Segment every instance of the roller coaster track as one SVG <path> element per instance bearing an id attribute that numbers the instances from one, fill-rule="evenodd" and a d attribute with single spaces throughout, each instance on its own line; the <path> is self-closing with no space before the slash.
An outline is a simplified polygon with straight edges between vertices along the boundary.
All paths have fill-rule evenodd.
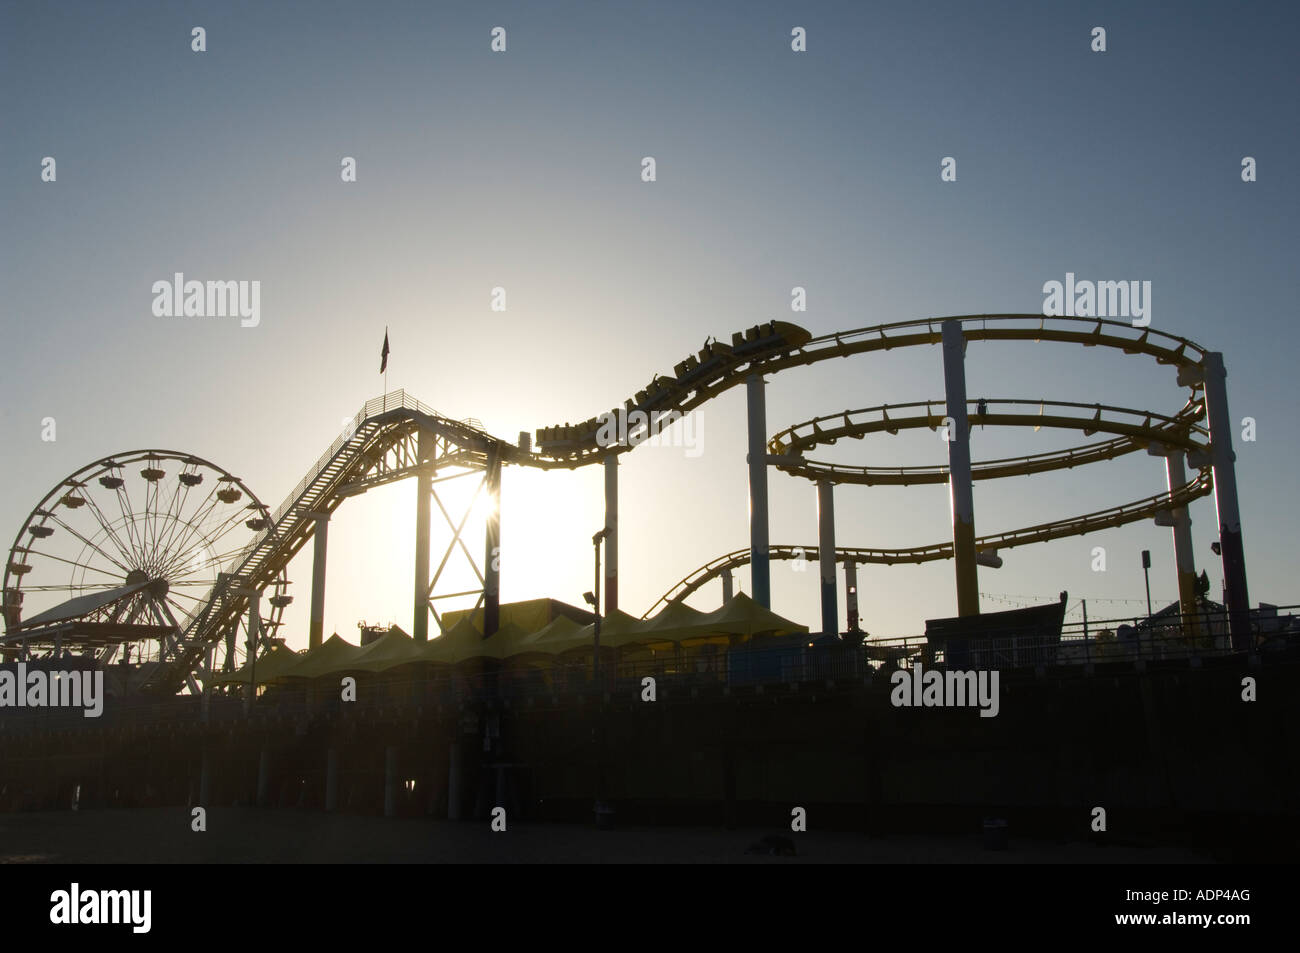
<path id="1" fill-rule="evenodd" d="M 1210 435 L 1200 422 L 1205 416 L 1204 402 L 1193 398 L 1174 417 L 1107 405 L 1041 400 L 969 399 L 969 425 L 1024 426 L 1081 430 L 1087 437 L 1098 432 L 1122 434 L 1113 440 L 1037 454 L 973 463 L 972 479 L 992 479 L 1033 474 L 1113 459 L 1155 444 L 1187 451 L 1204 450 Z M 768 444 L 777 469 L 813 480 L 872 485 L 942 484 L 949 478 L 946 465 L 881 468 L 835 464 L 804 459 L 803 452 L 821 445 L 833 445 L 843 438 L 860 439 L 874 433 L 898 434 L 903 429 L 927 428 L 938 431 L 943 425 L 942 401 L 885 405 L 820 417 L 793 426 L 773 437 Z M 987 408 L 998 405 L 1037 408 L 1039 413 L 990 413 Z M 1044 413 L 1048 407 L 1055 411 L 1084 410 L 1088 414 Z M 907 414 L 915 408 L 925 408 L 925 414 Z"/>
<path id="2" fill-rule="evenodd" d="M 743 382 L 751 373 L 768 374 L 832 359 L 915 346 L 940 344 L 945 320 L 961 320 L 966 341 L 1005 341 L 1073 343 L 1086 347 L 1109 347 L 1131 355 L 1146 355 L 1180 370 L 1179 382 L 1197 389 L 1205 350 L 1188 339 L 1148 328 L 1138 329 L 1127 323 L 1097 318 L 1058 318 L 1020 314 L 987 314 L 911 320 L 877 325 L 814 337 L 795 327 L 805 338 L 796 341 L 778 331 L 787 326 L 774 321 L 774 332 L 763 338 L 764 325 L 734 336 L 731 347 L 716 342 L 677 366 L 675 377 L 655 376 L 649 385 L 624 403 L 622 410 L 650 414 L 685 413 Z M 631 448 L 626 445 L 599 446 L 599 418 L 593 417 L 582 423 L 539 429 L 537 443 L 545 456 L 516 461 L 543 467 L 576 467 Z"/>
<path id="3" fill-rule="evenodd" d="M 160 671 L 155 687 L 174 689 L 197 668 L 205 653 L 250 608 L 252 593 L 262 591 L 314 534 L 317 514 L 332 512 L 355 490 L 411 476 L 426 464 L 413 456 L 414 437 L 421 429 L 436 435 L 446 450 L 439 465 L 483 469 L 489 448 L 495 448 L 504 463 L 547 469 L 588 465 L 633 448 L 627 444 L 600 445 L 600 419 L 537 430 L 536 451 L 511 444 L 487 434 L 477 421 L 453 421 L 399 392 L 369 401 L 272 516 L 265 533 L 233 560 Z M 1121 419 L 1136 412 L 1093 405 L 1050 404 L 1055 410 L 1070 407 L 1095 410 L 1092 430 L 1118 434 L 1117 439 L 1077 450 L 982 464 L 981 479 L 1003 474 L 1008 466 L 1030 466 L 1030 472 L 1115 456 L 1153 440 L 1183 447 L 1196 443 L 1195 423 L 1204 412 L 1195 404 L 1205 350 L 1185 338 L 1104 319 L 997 314 L 959 316 L 967 341 L 1046 341 L 1115 348 L 1179 368 L 1179 383 L 1192 388 L 1192 399 L 1174 418 L 1148 414 L 1143 425 Z M 889 323 L 815 337 L 797 326 L 775 321 L 734 335 L 729 346 L 716 341 L 677 366 L 673 377 L 658 376 L 616 410 L 684 414 L 743 382 L 751 373 L 764 375 L 837 358 L 941 342 L 944 317 Z M 981 548 L 1011 547 L 1144 519 L 1210 491 L 1207 469 L 1178 491 L 1090 515 L 980 539 Z M 845 482 L 938 482 L 945 479 L 943 468 L 845 469 L 833 478 Z M 951 557 L 951 543 L 908 550 L 842 549 L 843 558 L 866 562 L 920 562 Z M 660 602 L 683 598 L 726 568 L 748 562 L 748 549 L 724 556 L 682 580 Z M 935 414 L 900 419 L 852 420 L 853 412 L 842 413 L 849 437 L 894 427 L 930 425 Z M 984 423 L 1079 427 L 1082 417 L 1065 414 L 1041 417 L 1042 401 L 1039 414 L 988 415 Z M 782 453 L 822 441 L 813 421 L 813 441 L 791 430 L 787 439 L 774 438 Z M 807 558 L 817 547 L 775 547 L 772 558 Z M 793 472 L 819 465 L 803 460 L 790 465 Z M 922 405 L 896 405 L 894 410 Z"/>
<path id="4" fill-rule="evenodd" d="M 1176 509 L 1210 493 L 1213 489 L 1211 470 L 1207 466 L 1192 480 L 1172 493 L 1163 493 L 1127 504 L 1080 516 L 981 537 L 976 540 L 977 552 L 992 551 L 1085 534 L 1154 517 L 1158 512 Z M 836 562 L 864 564 L 918 564 L 953 557 L 953 545 L 951 541 L 923 547 L 892 549 L 836 547 Z M 746 548 L 718 557 L 683 578 L 641 616 L 646 618 L 668 603 L 682 601 L 710 581 L 733 569 L 750 564 L 750 550 Z M 815 563 L 819 558 L 818 546 L 772 545 L 769 550 L 771 560 L 804 560 Z"/>

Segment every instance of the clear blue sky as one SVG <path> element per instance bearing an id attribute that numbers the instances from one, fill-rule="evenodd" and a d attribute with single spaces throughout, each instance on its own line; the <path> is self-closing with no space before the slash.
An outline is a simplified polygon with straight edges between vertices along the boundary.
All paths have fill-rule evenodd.
<path id="1" fill-rule="evenodd" d="M 382 390 L 377 357 L 386 325 L 393 343 L 389 382 L 453 417 L 475 416 L 499 436 L 592 415 L 626 397 L 714 336 L 780 317 L 822 332 L 931 315 L 1041 311 L 1043 282 L 1065 276 L 1152 281 L 1152 324 L 1225 353 L 1233 415 L 1257 419 L 1258 440 L 1236 444 L 1251 601 L 1296 602 L 1297 474 L 1296 306 L 1297 7 L 1293 4 L 841 3 L 5 3 L 0 6 L 0 318 L 3 322 L 0 509 L 4 546 L 45 491 L 82 464 L 117 451 L 153 446 L 188 450 L 234 471 L 274 508 L 337 433 L 339 421 Z M 704 407 L 702 455 L 647 448 L 625 460 L 622 489 L 622 607 L 639 613 L 681 576 L 715 555 L 747 545 L 743 391 Z M 598 473 L 506 473 L 503 502 L 503 597 L 580 599 L 590 580 L 590 536 L 602 520 Z M 1007 553 L 1003 570 L 981 572 L 980 590 L 1026 598 L 1087 597 L 1093 618 L 1143 595 L 1138 551 L 1152 549 L 1156 598 L 1175 596 L 1169 530 L 1140 525 Z M 406 484 L 346 504 L 333 530 L 326 626 L 353 639 L 358 619 L 410 625 L 412 487 Z M 1185 398 L 1169 370 L 1135 358 L 1042 344 L 968 350 L 970 395 L 1094 401 L 1173 412 Z M 768 388 L 769 430 L 837 410 L 943 396 L 938 348 L 848 361 L 780 374 Z M 991 532 L 1138 499 L 1164 488 L 1161 462 L 1139 455 L 1077 471 L 976 485 L 976 532 Z M 946 489 L 840 489 L 836 499 L 841 544 L 906 547 L 949 536 Z M 950 563 L 862 570 L 863 622 L 873 634 L 908 634 L 955 609 Z M 261 281 L 262 323 L 154 317 L 150 285 L 179 271 L 193 278 Z M 816 541 L 814 487 L 772 474 L 772 542 Z M 835 459 L 891 464 L 943 462 L 943 448 L 928 432 L 837 447 Z M 774 609 L 817 627 L 816 574 L 773 565 Z M 1069 435 L 977 431 L 975 459 L 1064 447 Z M 1192 508 L 1196 558 L 1219 589 L 1213 501 Z M 306 644 L 307 558 L 294 567 L 289 644 Z M 790 314 L 790 288 L 807 288 L 809 311 Z M 1094 545 L 1108 547 L 1109 572 L 1090 571 Z M 341 157 L 357 158 L 358 182 L 340 182 Z M 58 182 L 40 182 L 41 157 L 56 157 Z M 808 52 L 790 51 L 791 27 L 807 28 Z M 640 181 L 641 157 L 657 158 L 658 182 Z M 1241 182 L 1241 157 L 1258 159 L 1258 182 Z M 507 28 L 507 52 L 489 51 L 492 27 Z M 940 182 L 942 157 L 957 158 L 957 182 Z M 191 27 L 207 29 L 207 52 L 190 51 Z M 41 442 L 41 418 L 57 418 L 58 441 Z M 1092 27 L 1107 29 L 1107 52 L 1090 51 Z M 507 312 L 489 310 L 494 286 L 507 288 Z M 716 584 L 695 602 L 716 605 Z"/>

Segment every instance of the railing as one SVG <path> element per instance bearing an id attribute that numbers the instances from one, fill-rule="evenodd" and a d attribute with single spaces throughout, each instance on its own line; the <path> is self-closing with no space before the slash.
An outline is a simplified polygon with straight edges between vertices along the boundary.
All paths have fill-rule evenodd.
<path id="1" fill-rule="evenodd" d="M 937 345 L 941 339 L 942 327 L 946 320 L 959 320 L 968 336 L 979 340 L 999 337 L 999 324 L 1016 322 L 1025 326 L 1008 329 L 1012 334 L 1035 330 L 1047 332 L 1046 336 L 1057 334 L 1081 335 L 1080 326 L 1089 325 L 1096 327 L 1088 336 L 1100 337 L 1103 328 L 1135 351 L 1147 344 L 1152 337 L 1176 346 L 1172 353 L 1181 355 L 1184 362 L 1189 364 L 1203 361 L 1206 350 L 1190 340 L 1153 328 L 1136 328 L 1132 324 L 1109 319 L 1019 314 L 989 314 L 913 319 L 828 334 L 814 338 L 801 346 L 800 351 L 818 350 L 879 340 L 887 349 L 889 339 L 885 332 L 909 331 L 916 334 L 927 333 Z M 996 324 L 992 335 L 987 334 L 989 321 Z M 978 333 L 971 333 L 977 322 L 982 325 Z M 1140 330 L 1141 334 L 1134 339 L 1130 336 Z"/>
<path id="2" fill-rule="evenodd" d="M 346 445 L 355 439 L 363 423 L 371 417 L 393 410 L 411 410 L 432 417 L 442 417 L 438 412 L 412 397 L 407 396 L 404 390 L 399 390 L 368 401 L 354 417 L 346 430 L 337 437 L 271 516 L 268 529 L 252 543 L 245 547 L 228 565 L 228 571 L 234 574 L 266 539 L 276 532 L 284 519 L 292 510 L 306 491 Z"/>

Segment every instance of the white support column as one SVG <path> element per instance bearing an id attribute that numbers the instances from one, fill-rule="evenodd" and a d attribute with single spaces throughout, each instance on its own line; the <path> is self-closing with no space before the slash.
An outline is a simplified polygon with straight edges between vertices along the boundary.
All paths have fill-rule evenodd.
<path id="1" fill-rule="evenodd" d="M 1226 385 L 1226 371 L 1221 353 L 1209 352 L 1204 358 L 1205 376 L 1204 390 L 1211 437 L 1214 484 L 1230 631 L 1234 650 L 1241 652 L 1253 649 L 1247 581 L 1232 441 L 1233 422 L 1229 412 Z"/>
<path id="2" fill-rule="evenodd" d="M 942 338 L 947 416 L 952 420 L 948 442 L 950 473 L 950 484 L 958 616 L 979 615 L 978 565 L 976 557 L 971 464 L 964 359 L 965 340 L 960 320 L 951 319 L 943 323 Z"/>
<path id="3" fill-rule="evenodd" d="M 493 445 L 488 452 L 485 490 L 488 494 L 489 505 L 485 538 L 484 595 L 484 637 L 495 635 L 500 623 L 500 531 L 501 451 L 499 446 Z"/>
<path id="4" fill-rule="evenodd" d="M 1187 630 L 1194 632 L 1199 630 L 1196 609 L 1196 576 L 1190 516 L 1186 507 L 1177 507 L 1172 510 L 1172 531 L 1180 606 L 1183 625 Z M 1170 494 L 1185 485 L 1187 481 L 1183 452 L 1175 448 L 1165 456 L 1168 486 Z"/>
<path id="5" fill-rule="evenodd" d="M 417 476 L 417 497 L 413 627 L 412 635 L 415 642 L 427 642 L 430 610 L 429 604 L 430 568 L 430 527 L 432 484 L 433 475 L 429 460 L 434 451 L 435 436 L 421 429 L 417 438 L 417 457 L 421 468 Z"/>
<path id="6" fill-rule="evenodd" d="M 604 458 L 605 526 L 608 532 L 605 541 L 605 589 L 604 598 L 606 615 L 618 610 L 618 555 L 619 551 L 618 518 L 618 454 L 611 454 Z"/>
<path id="7" fill-rule="evenodd" d="M 844 570 L 846 594 L 847 622 L 847 628 L 849 632 L 860 632 L 860 623 L 857 574 L 857 563 L 850 559 L 844 563 Z"/>
<path id="8" fill-rule="evenodd" d="M 753 600 L 765 608 L 770 608 L 770 556 L 768 508 L 765 383 L 761 375 L 754 373 L 747 377 L 749 498 L 750 508 L 751 569 Z"/>
<path id="9" fill-rule="evenodd" d="M 823 635 L 838 635 L 838 605 L 835 566 L 836 559 L 833 498 L 834 485 L 829 481 L 824 480 L 817 482 L 818 507 L 821 620 Z"/>
<path id="10" fill-rule="evenodd" d="M 327 544 L 328 524 L 330 515 L 327 511 L 308 514 L 315 519 L 311 604 L 309 627 L 309 649 L 316 648 L 322 644 L 323 639 Z"/>

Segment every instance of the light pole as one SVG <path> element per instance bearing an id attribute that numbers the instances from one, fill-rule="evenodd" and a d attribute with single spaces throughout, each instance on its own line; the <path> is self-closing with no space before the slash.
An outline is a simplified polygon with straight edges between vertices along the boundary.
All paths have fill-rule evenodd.
<path id="1" fill-rule="evenodd" d="M 1152 610 L 1149 583 L 1149 570 L 1151 566 L 1150 550 L 1143 550 L 1141 554 L 1142 561 L 1142 565 L 1144 572 L 1146 591 L 1146 597 L 1148 612 L 1148 620 L 1152 615 Z"/>
<path id="2" fill-rule="evenodd" d="M 594 551 L 594 588 L 592 592 L 584 593 L 584 600 L 592 606 L 595 615 L 594 630 L 594 676 L 599 683 L 600 669 L 600 635 L 602 616 L 600 609 L 601 581 L 601 563 L 600 550 L 602 541 L 607 538 L 609 531 L 608 526 L 592 536 Z"/>
<path id="3" fill-rule="evenodd" d="M 594 809 L 597 827 L 603 827 L 606 822 L 603 800 L 604 694 L 600 678 L 600 634 L 602 618 L 600 608 L 600 582 L 601 578 L 600 555 L 601 542 L 610 534 L 607 526 L 592 536 L 594 551 L 594 590 L 584 593 L 584 600 L 592 606 L 595 614 L 593 648 L 593 674 L 598 694 L 596 713 L 597 721 L 593 734 L 595 753 L 595 778 Z"/>

